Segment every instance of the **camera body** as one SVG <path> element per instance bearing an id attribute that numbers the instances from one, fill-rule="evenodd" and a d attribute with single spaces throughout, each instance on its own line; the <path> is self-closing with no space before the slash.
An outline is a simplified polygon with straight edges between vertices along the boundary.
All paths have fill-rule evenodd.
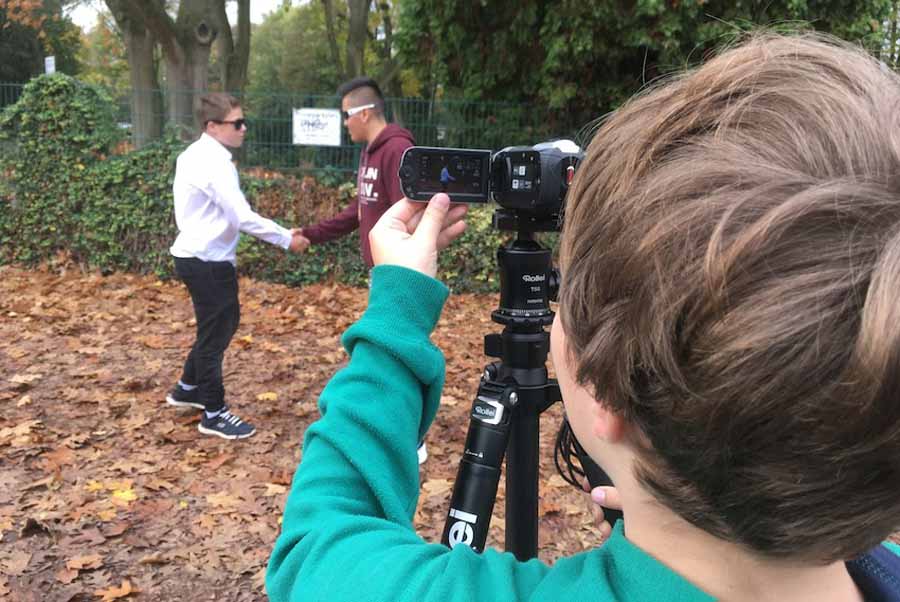
<path id="1" fill-rule="evenodd" d="M 507 147 L 495 153 L 486 150 L 413 146 L 405 151 L 400 164 L 399 177 L 404 195 L 413 201 L 428 201 L 435 193 L 446 192 L 453 202 L 486 203 L 492 199 L 506 209 L 538 216 L 551 216 L 559 213 L 569 186 L 583 154 L 578 146 L 566 139 L 532 146 Z"/>

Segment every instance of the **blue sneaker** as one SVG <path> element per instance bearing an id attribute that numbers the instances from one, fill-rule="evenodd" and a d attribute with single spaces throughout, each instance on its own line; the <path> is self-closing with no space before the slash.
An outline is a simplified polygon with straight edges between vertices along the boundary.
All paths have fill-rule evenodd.
<path id="1" fill-rule="evenodd" d="M 178 407 L 187 407 L 200 409 L 204 409 L 204 405 L 198 400 L 198 388 L 194 388 L 190 390 L 184 389 L 180 384 L 176 384 L 166 397 L 166 404 Z"/>
<path id="2" fill-rule="evenodd" d="M 198 427 L 199 432 L 210 435 L 214 435 L 230 440 L 247 438 L 256 433 L 255 428 L 234 415 L 226 408 L 219 414 L 211 418 L 204 414 Z"/>

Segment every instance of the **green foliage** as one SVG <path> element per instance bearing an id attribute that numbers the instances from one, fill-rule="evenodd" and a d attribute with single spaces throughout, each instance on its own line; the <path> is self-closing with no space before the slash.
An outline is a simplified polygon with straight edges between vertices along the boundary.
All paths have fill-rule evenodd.
<path id="1" fill-rule="evenodd" d="M 70 74 L 76 74 L 80 66 L 76 57 L 81 45 L 79 28 L 63 13 L 63 3 L 58 0 L 42 0 L 41 8 L 32 14 L 10 9 L 5 1 L 0 3 L 0 82 L 23 82 L 43 71 L 43 57 L 49 55 L 55 56 L 57 71 Z"/>
<path id="2" fill-rule="evenodd" d="M 859 43 L 877 54 L 884 37 L 882 26 L 891 9 L 891 0 L 757 0 L 735 2 L 731 0 L 684 0 L 671 3 L 663 0 L 639 0 L 635 2 L 584 2 L 580 0 L 544 0 L 480 2 L 465 0 L 421 0 L 402 3 L 396 43 L 399 60 L 424 82 L 431 82 L 449 97 L 463 96 L 473 100 L 528 102 L 540 108 L 547 128 L 562 131 L 589 122 L 620 104 L 651 80 L 700 61 L 709 51 L 756 27 L 791 29 L 813 28 Z"/>
<path id="3" fill-rule="evenodd" d="M 172 277 L 173 263 L 168 250 L 177 232 L 173 218 L 172 186 L 175 160 L 186 144 L 171 135 L 138 151 L 115 155 L 113 149 L 122 134 L 115 126 L 112 102 L 100 88 L 81 83 L 64 74 L 37 77 L 24 88 L 20 101 L 0 114 L 0 138 L 9 141 L 11 148 L 2 158 L 0 185 L 0 261 L 33 264 L 63 256 L 104 273 L 122 270 L 156 274 L 162 278 Z M 330 279 L 364 286 L 368 273 L 359 256 L 358 236 L 354 234 L 332 243 L 313 246 L 306 254 L 294 255 L 245 235 L 238 246 L 238 262 L 243 275 L 297 286 Z M 356 194 L 351 183 L 330 191 L 286 178 L 245 177 L 241 185 L 251 203 L 262 213 L 286 225 L 304 225 L 316 218 L 307 201 L 322 202 L 322 210 L 331 213 Z M 502 237 L 490 227 L 492 207 L 474 208 L 466 235 L 441 256 L 441 271 L 447 282 L 456 290 L 496 290 L 496 249 Z"/>
<path id="4" fill-rule="evenodd" d="M 439 276 L 452 290 L 464 290 L 476 292 L 488 292 L 497 291 L 499 284 L 499 278 L 497 266 L 497 248 L 508 241 L 509 236 L 492 228 L 492 217 L 495 207 L 491 205 L 471 206 L 466 219 L 466 230 L 460 239 L 446 249 L 439 257 Z"/>
<path id="5" fill-rule="evenodd" d="M 151 272 L 163 277 L 172 275 L 172 260 L 167 248 L 171 245 L 175 229 L 172 208 L 172 189 L 175 159 L 184 148 L 184 143 L 170 134 L 164 138 L 126 155 L 112 157 L 91 167 L 84 193 L 77 234 L 70 247 L 73 258 L 84 264 L 105 271 L 128 271 Z"/>
<path id="6" fill-rule="evenodd" d="M 68 247 L 77 235 L 80 212 L 83 208 L 83 191 L 89 184 L 89 168 L 107 156 L 118 135 L 113 122 L 113 107 L 107 96 L 99 89 L 81 84 L 66 74 L 38 76 L 25 86 L 21 97 L 16 104 L 6 108 L 0 116 L 0 138 L 14 138 L 15 144 L 6 161 L 3 169 L 10 172 L 14 181 L 8 215 L 4 217 L 3 253 L 18 261 L 31 262 L 44 258 Z"/>
<path id="7" fill-rule="evenodd" d="M 321 2 L 311 2 L 301 6 L 273 11 L 254 31 L 250 53 L 248 74 L 249 80 L 247 91 L 252 95 L 263 94 L 273 90 L 288 92 L 319 93 L 332 94 L 340 82 L 339 69 L 333 64 L 328 45 L 324 13 Z M 338 42 L 342 47 L 346 40 L 346 32 L 339 32 Z"/>
<path id="8" fill-rule="evenodd" d="M 81 63 L 81 70 L 79 74 L 79 79 L 85 82 L 99 85 L 112 90 L 124 90 L 130 87 L 129 67 L 124 42 L 117 30 L 111 15 L 105 11 L 100 11 L 96 24 L 83 36 L 83 43 L 78 56 Z"/>

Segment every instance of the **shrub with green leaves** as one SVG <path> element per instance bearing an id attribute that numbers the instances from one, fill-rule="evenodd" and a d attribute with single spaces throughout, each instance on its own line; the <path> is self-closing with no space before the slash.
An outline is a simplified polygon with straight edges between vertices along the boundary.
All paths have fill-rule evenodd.
<path id="1" fill-rule="evenodd" d="M 4 256 L 23 262 L 37 261 L 69 247 L 76 234 L 89 167 L 106 157 L 118 137 L 111 100 L 98 88 L 81 84 L 76 80 L 61 73 L 36 78 L 26 85 L 18 102 L 6 108 L 0 116 L 0 136 L 15 141 L 7 154 L 4 170 L 13 182 L 7 185 L 7 199 L 3 205 L 3 231 L 0 235 Z"/>

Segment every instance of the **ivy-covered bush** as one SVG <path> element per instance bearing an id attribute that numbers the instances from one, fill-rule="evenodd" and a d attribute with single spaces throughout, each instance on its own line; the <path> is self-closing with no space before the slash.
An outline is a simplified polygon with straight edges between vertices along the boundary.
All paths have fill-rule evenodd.
<path id="1" fill-rule="evenodd" d="M 62 73 L 36 78 L 26 85 L 18 102 L 6 108 L 0 117 L 0 131 L 4 138 L 14 138 L 15 144 L 8 152 L 4 170 L 13 182 L 7 185 L 7 197 L 3 205 L 4 210 L 2 242 L 4 255 L 19 261 L 34 262 L 70 247 L 77 234 L 88 170 L 107 156 L 117 139 L 112 103 L 100 89 L 83 85 Z"/>
<path id="2" fill-rule="evenodd" d="M 140 150 L 110 157 L 90 167 L 83 191 L 78 231 L 69 248 L 73 259 L 81 263 L 105 271 L 129 271 L 153 273 L 166 278 L 174 269 L 172 259 L 168 251 L 176 232 L 172 207 L 172 187 L 175 159 L 186 146 L 172 134 Z"/>
<path id="3" fill-rule="evenodd" d="M 0 262 L 17 262 L 31 265 L 63 255 L 91 270 L 153 273 L 164 279 L 174 275 L 169 248 L 177 233 L 173 215 L 172 185 L 176 157 L 187 145 L 171 135 L 150 146 L 129 153 L 122 131 L 115 124 L 112 103 L 102 90 L 61 74 L 36 77 L 24 89 L 20 100 L 0 113 Z M 331 243 L 313 246 L 305 254 L 293 255 L 246 235 L 237 249 L 240 273 L 256 278 L 298 286 L 329 279 L 364 286 L 368 273 L 359 256 L 357 232 Z M 242 188 L 257 211 L 287 226 L 301 226 L 335 214 L 353 198 L 355 190 L 350 182 L 335 188 L 324 187 L 311 178 L 297 179 L 258 170 L 241 174 Z M 491 228 L 492 206 L 471 208 L 466 234 L 440 256 L 441 277 L 456 291 L 497 291 L 496 249 L 507 236 Z"/>

